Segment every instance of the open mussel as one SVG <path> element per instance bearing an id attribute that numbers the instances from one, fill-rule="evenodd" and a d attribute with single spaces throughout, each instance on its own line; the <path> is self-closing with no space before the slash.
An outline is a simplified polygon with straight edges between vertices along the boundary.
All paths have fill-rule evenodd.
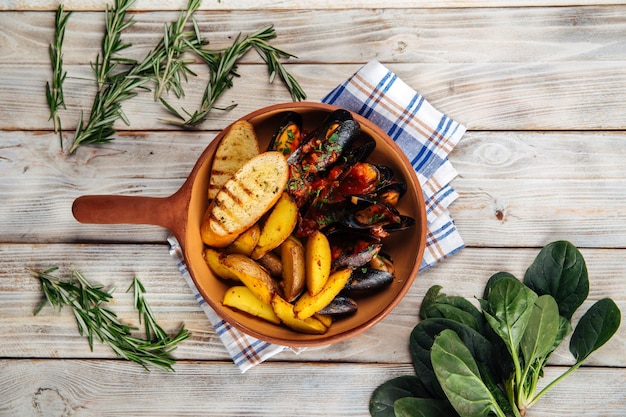
<path id="1" fill-rule="evenodd" d="M 381 171 L 377 165 L 366 162 L 357 162 L 346 172 L 338 186 L 336 192 L 346 195 L 366 195 L 373 192 L 378 188 L 380 183 L 387 180 L 384 169 Z"/>
<path id="2" fill-rule="evenodd" d="M 404 221 L 406 226 L 410 226 L 410 222 L 408 218 L 404 219 L 396 208 L 383 202 L 374 200 L 364 196 L 351 196 L 349 199 L 352 204 L 351 207 L 345 210 L 345 214 L 341 220 L 341 224 L 347 227 L 359 230 L 368 231 L 372 234 L 381 238 L 386 237 L 390 231 L 405 230 Z"/>
<path id="3" fill-rule="evenodd" d="M 345 152 L 344 157 L 346 161 L 346 166 L 351 166 L 358 162 L 363 162 L 369 157 L 376 147 L 376 143 L 374 139 L 367 137 L 351 148 Z"/>
<path id="4" fill-rule="evenodd" d="M 332 227 L 324 231 L 328 238 L 331 250 L 331 256 L 332 260 L 331 267 L 334 270 L 345 268 L 357 268 L 365 265 L 371 261 L 378 253 L 382 246 L 381 240 L 377 237 L 370 234 L 341 227 Z"/>
<path id="5" fill-rule="evenodd" d="M 400 215 L 400 221 L 395 223 L 390 223 L 383 226 L 383 230 L 388 233 L 403 231 L 409 229 L 415 225 L 415 219 L 411 217 L 404 215 Z"/>
<path id="6" fill-rule="evenodd" d="M 268 146 L 268 150 L 281 152 L 283 155 L 288 156 L 292 154 L 295 150 L 299 148 L 303 137 L 302 122 L 302 118 L 300 114 L 292 111 L 288 111 L 282 120 L 277 130 L 273 136 Z"/>
<path id="7" fill-rule="evenodd" d="M 349 297 L 344 295 L 338 295 L 325 307 L 322 310 L 318 311 L 318 314 L 323 314 L 330 315 L 334 317 L 341 317 L 353 314 L 357 311 L 358 307 L 357 303 Z"/>
<path id="8" fill-rule="evenodd" d="M 354 297 L 367 296 L 378 292 L 392 283 L 394 278 L 393 274 L 380 269 L 363 267 L 354 269 L 343 291 L 347 296 Z"/>
<path id="9" fill-rule="evenodd" d="M 399 201 L 402 196 L 406 193 L 407 189 L 406 183 L 392 180 L 384 184 L 379 187 L 372 193 L 369 196 L 374 199 L 395 207 Z"/>
<path id="10" fill-rule="evenodd" d="M 316 173 L 324 171 L 334 164 L 345 151 L 350 148 L 355 141 L 360 135 L 360 124 L 354 120 L 349 112 L 341 109 L 330 113 L 315 134 L 311 136 L 302 146 L 299 164 L 303 170 L 309 173 Z"/>
<path id="11" fill-rule="evenodd" d="M 368 265 L 371 268 L 378 269 L 389 273 L 395 276 L 395 268 L 392 257 L 388 254 L 383 252 L 379 252 L 376 256 L 372 258 Z"/>

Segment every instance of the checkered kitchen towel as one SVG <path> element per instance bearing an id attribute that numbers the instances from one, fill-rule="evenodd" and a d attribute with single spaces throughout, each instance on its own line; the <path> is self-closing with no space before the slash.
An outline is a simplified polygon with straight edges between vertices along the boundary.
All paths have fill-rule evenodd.
<path id="1" fill-rule="evenodd" d="M 446 208 L 459 196 L 448 184 L 457 174 L 447 157 L 465 132 L 465 127 L 435 109 L 420 95 L 379 62 L 371 61 L 320 101 L 336 105 L 359 114 L 371 120 L 384 130 L 399 145 L 413 165 L 423 190 L 426 206 L 428 226 L 426 249 L 420 269 L 422 271 L 434 265 L 463 248 L 464 244 Z M 270 344 L 244 334 L 232 327 L 218 316 L 203 299 L 197 291 L 184 263 L 178 242 L 170 237 L 171 253 L 178 261 L 179 270 L 195 293 L 196 300 L 207 315 L 235 363 L 243 372 L 284 350 L 301 351 L 289 347 Z"/>

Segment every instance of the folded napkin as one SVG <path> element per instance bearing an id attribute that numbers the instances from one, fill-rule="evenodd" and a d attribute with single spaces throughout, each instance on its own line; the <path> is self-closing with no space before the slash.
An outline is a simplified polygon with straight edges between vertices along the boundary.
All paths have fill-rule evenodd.
<path id="1" fill-rule="evenodd" d="M 458 174 L 447 157 L 465 133 L 465 127 L 435 109 L 420 95 L 379 62 L 371 61 L 352 76 L 325 96 L 321 101 L 341 107 L 359 114 L 374 122 L 398 144 L 412 163 L 423 191 L 426 207 L 428 228 L 426 247 L 420 271 L 429 268 L 463 248 L 464 244 L 446 208 L 459 196 L 448 183 Z M 249 336 L 232 327 L 215 313 L 198 292 L 185 265 L 178 243 L 172 236 L 169 240 L 172 255 L 178 262 L 178 268 L 194 293 L 197 301 L 214 327 L 236 365 L 244 372 L 280 352 L 290 350 L 298 353 L 302 350 L 268 343 Z"/>

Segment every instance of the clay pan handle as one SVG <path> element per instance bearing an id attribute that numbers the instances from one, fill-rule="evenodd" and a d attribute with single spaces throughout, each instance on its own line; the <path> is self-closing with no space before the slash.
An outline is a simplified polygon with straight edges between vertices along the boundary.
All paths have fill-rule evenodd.
<path id="1" fill-rule="evenodd" d="M 179 192 L 169 197 L 154 197 L 111 195 L 87 195 L 79 197 L 73 202 L 72 211 L 75 218 L 81 223 L 102 224 L 135 224 L 156 225 L 164 227 L 173 232 L 177 231 L 177 225 L 180 224 L 181 218 L 186 212 L 181 203 Z"/>

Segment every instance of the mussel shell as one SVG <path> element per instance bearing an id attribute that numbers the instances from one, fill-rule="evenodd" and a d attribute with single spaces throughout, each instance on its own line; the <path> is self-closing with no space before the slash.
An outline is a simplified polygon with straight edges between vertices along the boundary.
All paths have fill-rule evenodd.
<path id="1" fill-rule="evenodd" d="M 382 244 L 380 239 L 367 233 L 363 233 L 340 227 L 333 227 L 325 231 L 331 248 L 332 260 L 331 268 L 335 270 L 348 267 L 351 268 L 357 268 L 366 265 L 380 251 Z"/>
<path id="2" fill-rule="evenodd" d="M 321 124 L 321 130 L 325 132 L 334 124 L 343 122 L 349 120 L 353 120 L 352 114 L 348 111 L 344 109 L 337 109 L 328 114 L 324 120 Z"/>
<path id="3" fill-rule="evenodd" d="M 371 154 L 374 150 L 376 146 L 376 141 L 368 137 L 357 145 L 348 150 L 344 153 L 344 157 L 350 166 L 357 162 L 361 162 L 366 160 Z"/>
<path id="4" fill-rule="evenodd" d="M 404 215 L 400 215 L 400 223 L 390 223 L 382 227 L 387 232 L 391 233 L 406 230 L 414 226 L 415 224 L 415 219 L 411 217 Z"/>
<path id="5" fill-rule="evenodd" d="M 365 296 L 377 293 L 382 289 L 390 285 L 393 281 L 394 275 L 386 271 L 372 268 L 355 268 L 342 292 L 347 295 L 356 297 L 359 296 Z"/>
<path id="6" fill-rule="evenodd" d="M 402 217 L 395 207 L 375 200 L 367 196 L 351 196 L 349 200 L 353 203 L 351 207 L 346 210 L 346 214 L 340 221 L 344 226 L 355 229 L 367 230 L 378 227 L 385 227 L 389 224 L 393 224 L 399 222 Z M 363 212 L 372 208 L 372 215 L 367 217 L 367 222 L 362 219 Z"/>
<path id="7" fill-rule="evenodd" d="M 387 184 L 392 181 L 394 177 L 394 173 L 392 169 L 390 167 L 383 165 L 376 165 L 377 168 L 379 172 L 380 180 L 381 185 Z"/>
<path id="8" fill-rule="evenodd" d="M 347 296 L 342 295 L 338 295 L 325 307 L 318 312 L 318 314 L 323 314 L 330 315 L 334 317 L 345 316 L 353 314 L 357 311 L 358 307 L 357 303 L 354 300 Z"/>
<path id="9" fill-rule="evenodd" d="M 371 260 L 369 264 L 368 264 L 370 268 L 379 269 L 387 272 L 391 274 L 395 274 L 395 268 L 393 260 L 391 256 L 387 253 L 381 251 Z"/>
<path id="10" fill-rule="evenodd" d="M 350 195 L 365 195 L 374 192 L 380 183 L 381 174 L 376 165 L 365 162 L 357 162 L 344 173 L 337 187 L 337 192 L 341 193 L 345 196 Z"/>
<path id="11" fill-rule="evenodd" d="M 268 146 L 268 150 L 278 150 L 274 148 L 277 146 L 277 141 L 281 136 L 284 131 L 290 126 L 295 125 L 302 134 L 302 127 L 303 125 L 302 116 L 298 113 L 292 111 L 286 112 L 286 113 L 278 127 L 277 130 L 272 137 Z M 286 155 L 291 155 L 299 146 L 298 142 L 295 147 L 289 152 L 284 151 L 283 153 Z"/>
<path id="12" fill-rule="evenodd" d="M 407 185 L 403 182 L 392 181 L 384 184 L 377 188 L 370 196 L 372 198 L 378 201 L 381 201 L 392 206 L 395 206 L 400 198 L 406 193 L 407 189 Z"/>

